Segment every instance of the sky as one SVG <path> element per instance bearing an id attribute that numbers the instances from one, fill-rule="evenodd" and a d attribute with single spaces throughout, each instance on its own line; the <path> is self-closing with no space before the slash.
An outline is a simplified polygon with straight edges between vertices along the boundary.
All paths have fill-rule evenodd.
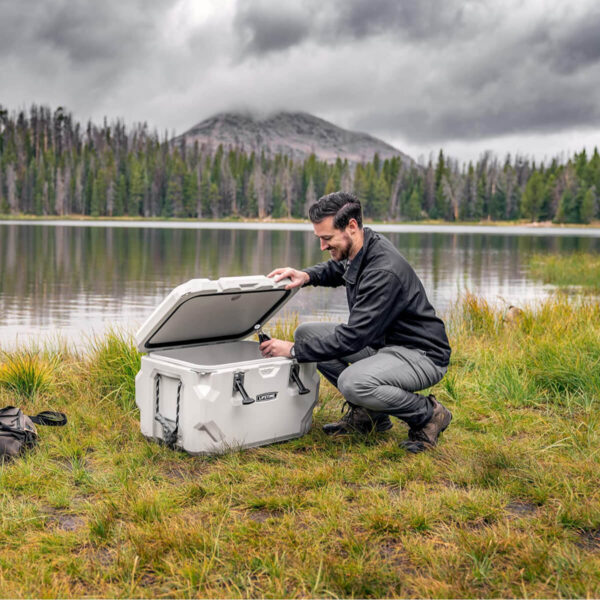
<path id="1" fill-rule="evenodd" d="M 264 114 L 281 110 L 308 112 L 346 128 L 371 133 L 421 161 L 441 150 L 461 161 L 475 160 L 488 149 L 502 158 L 508 153 L 525 155 L 540 161 L 556 156 L 564 159 L 578 151 L 600 145 L 600 3 L 592 0 L 267 0 L 0 0 L 0 104 L 11 112 L 29 107 L 33 103 L 65 108 L 82 120 L 124 119 L 126 123 L 147 122 L 150 128 L 179 134 L 218 112 L 241 110 Z"/>

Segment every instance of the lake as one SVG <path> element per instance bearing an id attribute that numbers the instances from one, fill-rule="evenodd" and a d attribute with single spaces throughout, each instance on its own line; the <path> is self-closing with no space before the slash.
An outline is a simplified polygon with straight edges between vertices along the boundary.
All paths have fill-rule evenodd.
<path id="1" fill-rule="evenodd" d="M 196 223 L 39 221 L 33 222 L 1 221 L 0 229 L 0 348 L 9 348 L 33 342 L 51 342 L 60 337 L 79 347 L 85 346 L 90 335 L 99 334 L 112 325 L 134 331 L 173 287 L 192 278 L 215 278 L 223 276 L 266 274 L 278 266 L 306 267 L 329 258 L 322 252 L 309 224 Z M 379 225 L 372 227 L 388 237 L 409 261 L 421 278 L 433 305 L 442 316 L 454 305 L 460 294 L 468 290 L 495 303 L 524 304 L 547 296 L 553 289 L 528 276 L 528 261 L 531 253 L 563 253 L 577 251 L 600 251 L 600 230 L 568 228 L 412 226 Z M 342 320 L 347 314 L 344 289 L 304 288 L 290 301 L 283 312 L 297 312 L 301 320 L 324 319 Z"/>

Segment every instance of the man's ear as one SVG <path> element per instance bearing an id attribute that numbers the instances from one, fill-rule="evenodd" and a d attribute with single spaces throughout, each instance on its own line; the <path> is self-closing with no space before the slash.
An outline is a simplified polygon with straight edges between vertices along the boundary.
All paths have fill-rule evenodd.
<path id="1" fill-rule="evenodd" d="M 351 218 L 348 223 L 347 228 L 351 230 L 350 231 L 351 233 L 355 233 L 358 231 L 359 227 L 357 222 L 355 218 Z"/>

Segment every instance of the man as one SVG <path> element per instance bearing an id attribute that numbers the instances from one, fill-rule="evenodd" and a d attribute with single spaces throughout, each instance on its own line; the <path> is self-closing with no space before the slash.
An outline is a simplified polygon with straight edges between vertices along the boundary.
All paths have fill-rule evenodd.
<path id="1" fill-rule="evenodd" d="M 409 439 L 401 444 L 406 450 L 415 453 L 435 447 L 439 436 L 449 425 L 452 415 L 433 395 L 426 396 L 415 393 L 439 382 L 446 373 L 451 352 L 443 323 L 437 316 L 416 273 L 388 239 L 363 226 L 360 201 L 350 194 L 337 192 L 322 197 L 309 208 L 309 216 L 323 251 L 330 251 L 331 260 L 301 271 L 289 267 L 276 269 L 268 276 L 277 279 L 290 278 L 289 288 L 307 285 L 335 287 L 345 285 L 350 314 L 347 324 L 321 323 L 302 323 L 294 333 L 294 343 L 273 339 L 264 342 L 259 346 L 264 356 L 294 357 L 300 362 L 317 362 L 319 371 L 342 393 L 350 408 L 340 421 L 323 427 L 327 434 L 382 432 L 392 427 L 390 416 L 395 416 L 409 424 Z"/>

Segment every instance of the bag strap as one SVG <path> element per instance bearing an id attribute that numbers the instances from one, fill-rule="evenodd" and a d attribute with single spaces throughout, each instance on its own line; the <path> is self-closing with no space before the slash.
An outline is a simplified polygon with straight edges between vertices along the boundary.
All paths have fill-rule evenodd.
<path id="1" fill-rule="evenodd" d="M 34 416 L 30 416 L 31 421 L 37 425 L 54 426 L 65 426 L 67 423 L 67 418 L 65 413 L 52 411 L 43 411 Z"/>

